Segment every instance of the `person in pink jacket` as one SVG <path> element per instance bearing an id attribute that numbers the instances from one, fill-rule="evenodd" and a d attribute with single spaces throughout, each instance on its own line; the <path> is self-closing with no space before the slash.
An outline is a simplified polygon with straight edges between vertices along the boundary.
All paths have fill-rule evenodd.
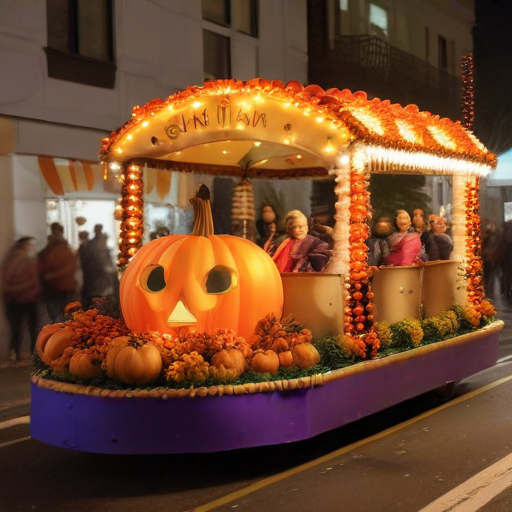
<path id="1" fill-rule="evenodd" d="M 386 260 L 386 265 L 401 266 L 412 265 L 421 262 L 420 255 L 422 248 L 420 233 L 411 226 L 411 216 L 404 210 L 397 210 L 395 218 L 395 224 L 397 231 L 391 234 L 387 240 L 390 252 Z"/>
<path id="2" fill-rule="evenodd" d="M 23 237 L 16 241 L 8 252 L 3 264 L 2 275 L 4 305 L 7 319 L 10 326 L 10 358 L 12 362 L 19 363 L 21 354 L 22 329 L 26 321 L 28 324 L 32 352 L 34 350 L 39 328 L 38 320 L 37 305 L 42 290 L 38 260 L 33 237 Z"/>

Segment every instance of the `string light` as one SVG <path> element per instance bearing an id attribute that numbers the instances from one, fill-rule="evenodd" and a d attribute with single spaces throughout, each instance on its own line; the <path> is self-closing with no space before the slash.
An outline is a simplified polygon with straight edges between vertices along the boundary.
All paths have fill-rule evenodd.
<path id="1" fill-rule="evenodd" d="M 471 52 L 470 54 L 463 56 L 461 62 L 462 101 L 463 126 L 467 129 L 472 129 L 474 121 L 474 88 L 473 84 L 474 80 L 474 62 L 473 55 Z"/>
<path id="2" fill-rule="evenodd" d="M 121 185 L 121 200 L 120 207 L 122 212 L 120 216 L 120 232 L 119 241 L 118 268 L 124 268 L 142 245 L 143 229 L 143 209 L 144 205 L 143 192 L 142 169 L 137 165 L 130 165 Z"/>

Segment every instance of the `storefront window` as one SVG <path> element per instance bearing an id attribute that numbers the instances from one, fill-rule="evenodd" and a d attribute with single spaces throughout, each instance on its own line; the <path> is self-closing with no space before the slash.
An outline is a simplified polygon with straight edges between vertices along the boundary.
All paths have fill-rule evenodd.
<path id="1" fill-rule="evenodd" d="M 49 233 L 49 226 L 54 222 L 59 222 L 64 228 L 64 236 L 72 248 L 78 249 L 79 245 L 79 234 L 82 230 L 88 232 L 90 238 L 94 238 L 94 226 L 97 224 L 103 224 L 103 231 L 107 236 L 107 246 L 111 252 L 112 261 L 116 261 L 117 257 L 117 242 L 119 234 L 119 222 L 114 219 L 114 211 L 116 202 L 112 200 L 49 199 L 46 201 L 47 213 L 47 224 Z"/>

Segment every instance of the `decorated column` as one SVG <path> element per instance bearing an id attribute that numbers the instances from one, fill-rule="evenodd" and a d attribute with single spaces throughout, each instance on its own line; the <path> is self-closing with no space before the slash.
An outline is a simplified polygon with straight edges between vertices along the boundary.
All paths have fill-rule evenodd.
<path id="1" fill-rule="evenodd" d="M 349 244 L 349 270 L 345 280 L 345 287 L 347 291 L 344 310 L 344 333 L 346 338 L 351 338 L 353 342 L 353 349 L 359 349 L 359 355 L 374 357 L 380 345 L 377 337 L 372 328 L 374 318 L 373 313 L 373 293 L 369 282 L 370 274 L 368 263 L 368 248 L 366 241 L 370 232 L 368 221 L 370 217 L 369 212 L 369 170 L 365 167 L 366 161 L 366 156 L 363 145 L 355 144 L 352 148 L 350 163 L 350 169 Z"/>
<path id="2" fill-rule="evenodd" d="M 468 177 L 464 188 L 465 218 L 466 275 L 467 279 L 466 287 L 468 301 L 478 309 L 485 295 L 481 253 L 482 246 L 481 239 L 480 202 L 479 196 L 480 184 L 480 178 L 476 174 Z M 474 119 L 474 91 L 473 84 L 474 70 L 473 53 L 463 57 L 461 65 L 463 126 L 468 130 L 472 130 Z"/>
<path id="3" fill-rule="evenodd" d="M 141 246 L 143 241 L 144 222 L 143 215 L 144 204 L 143 195 L 143 189 L 142 170 L 140 166 L 136 164 L 130 164 L 121 178 L 122 179 L 121 192 L 121 205 L 123 212 L 120 227 L 119 243 L 118 266 L 121 268 L 125 267 Z"/>

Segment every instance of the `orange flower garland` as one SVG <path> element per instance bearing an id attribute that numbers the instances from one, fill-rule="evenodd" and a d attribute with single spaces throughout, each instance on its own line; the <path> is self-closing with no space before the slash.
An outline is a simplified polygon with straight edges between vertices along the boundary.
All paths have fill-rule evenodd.
<path id="1" fill-rule="evenodd" d="M 485 294 L 483 279 L 481 252 L 482 247 L 481 238 L 481 226 L 479 212 L 479 179 L 473 176 L 467 183 L 465 189 L 466 229 L 466 260 L 467 294 L 469 302 L 478 309 Z"/>
<path id="2" fill-rule="evenodd" d="M 344 329 L 345 337 L 358 337 L 363 334 L 362 341 L 367 350 L 362 351 L 361 341 L 352 343 L 356 349 L 360 349 L 362 357 L 366 357 L 366 351 L 371 349 L 371 357 L 375 356 L 380 345 L 377 335 L 371 328 L 373 321 L 373 294 L 369 282 L 371 274 L 368 264 L 368 247 L 366 243 L 370 230 L 368 223 L 369 217 L 369 202 L 370 194 L 367 189 L 369 183 L 364 171 L 363 155 L 359 149 L 353 152 L 353 158 L 350 179 L 351 190 L 350 203 L 350 246 L 349 273 L 345 285 L 348 291 L 344 311 Z"/>

